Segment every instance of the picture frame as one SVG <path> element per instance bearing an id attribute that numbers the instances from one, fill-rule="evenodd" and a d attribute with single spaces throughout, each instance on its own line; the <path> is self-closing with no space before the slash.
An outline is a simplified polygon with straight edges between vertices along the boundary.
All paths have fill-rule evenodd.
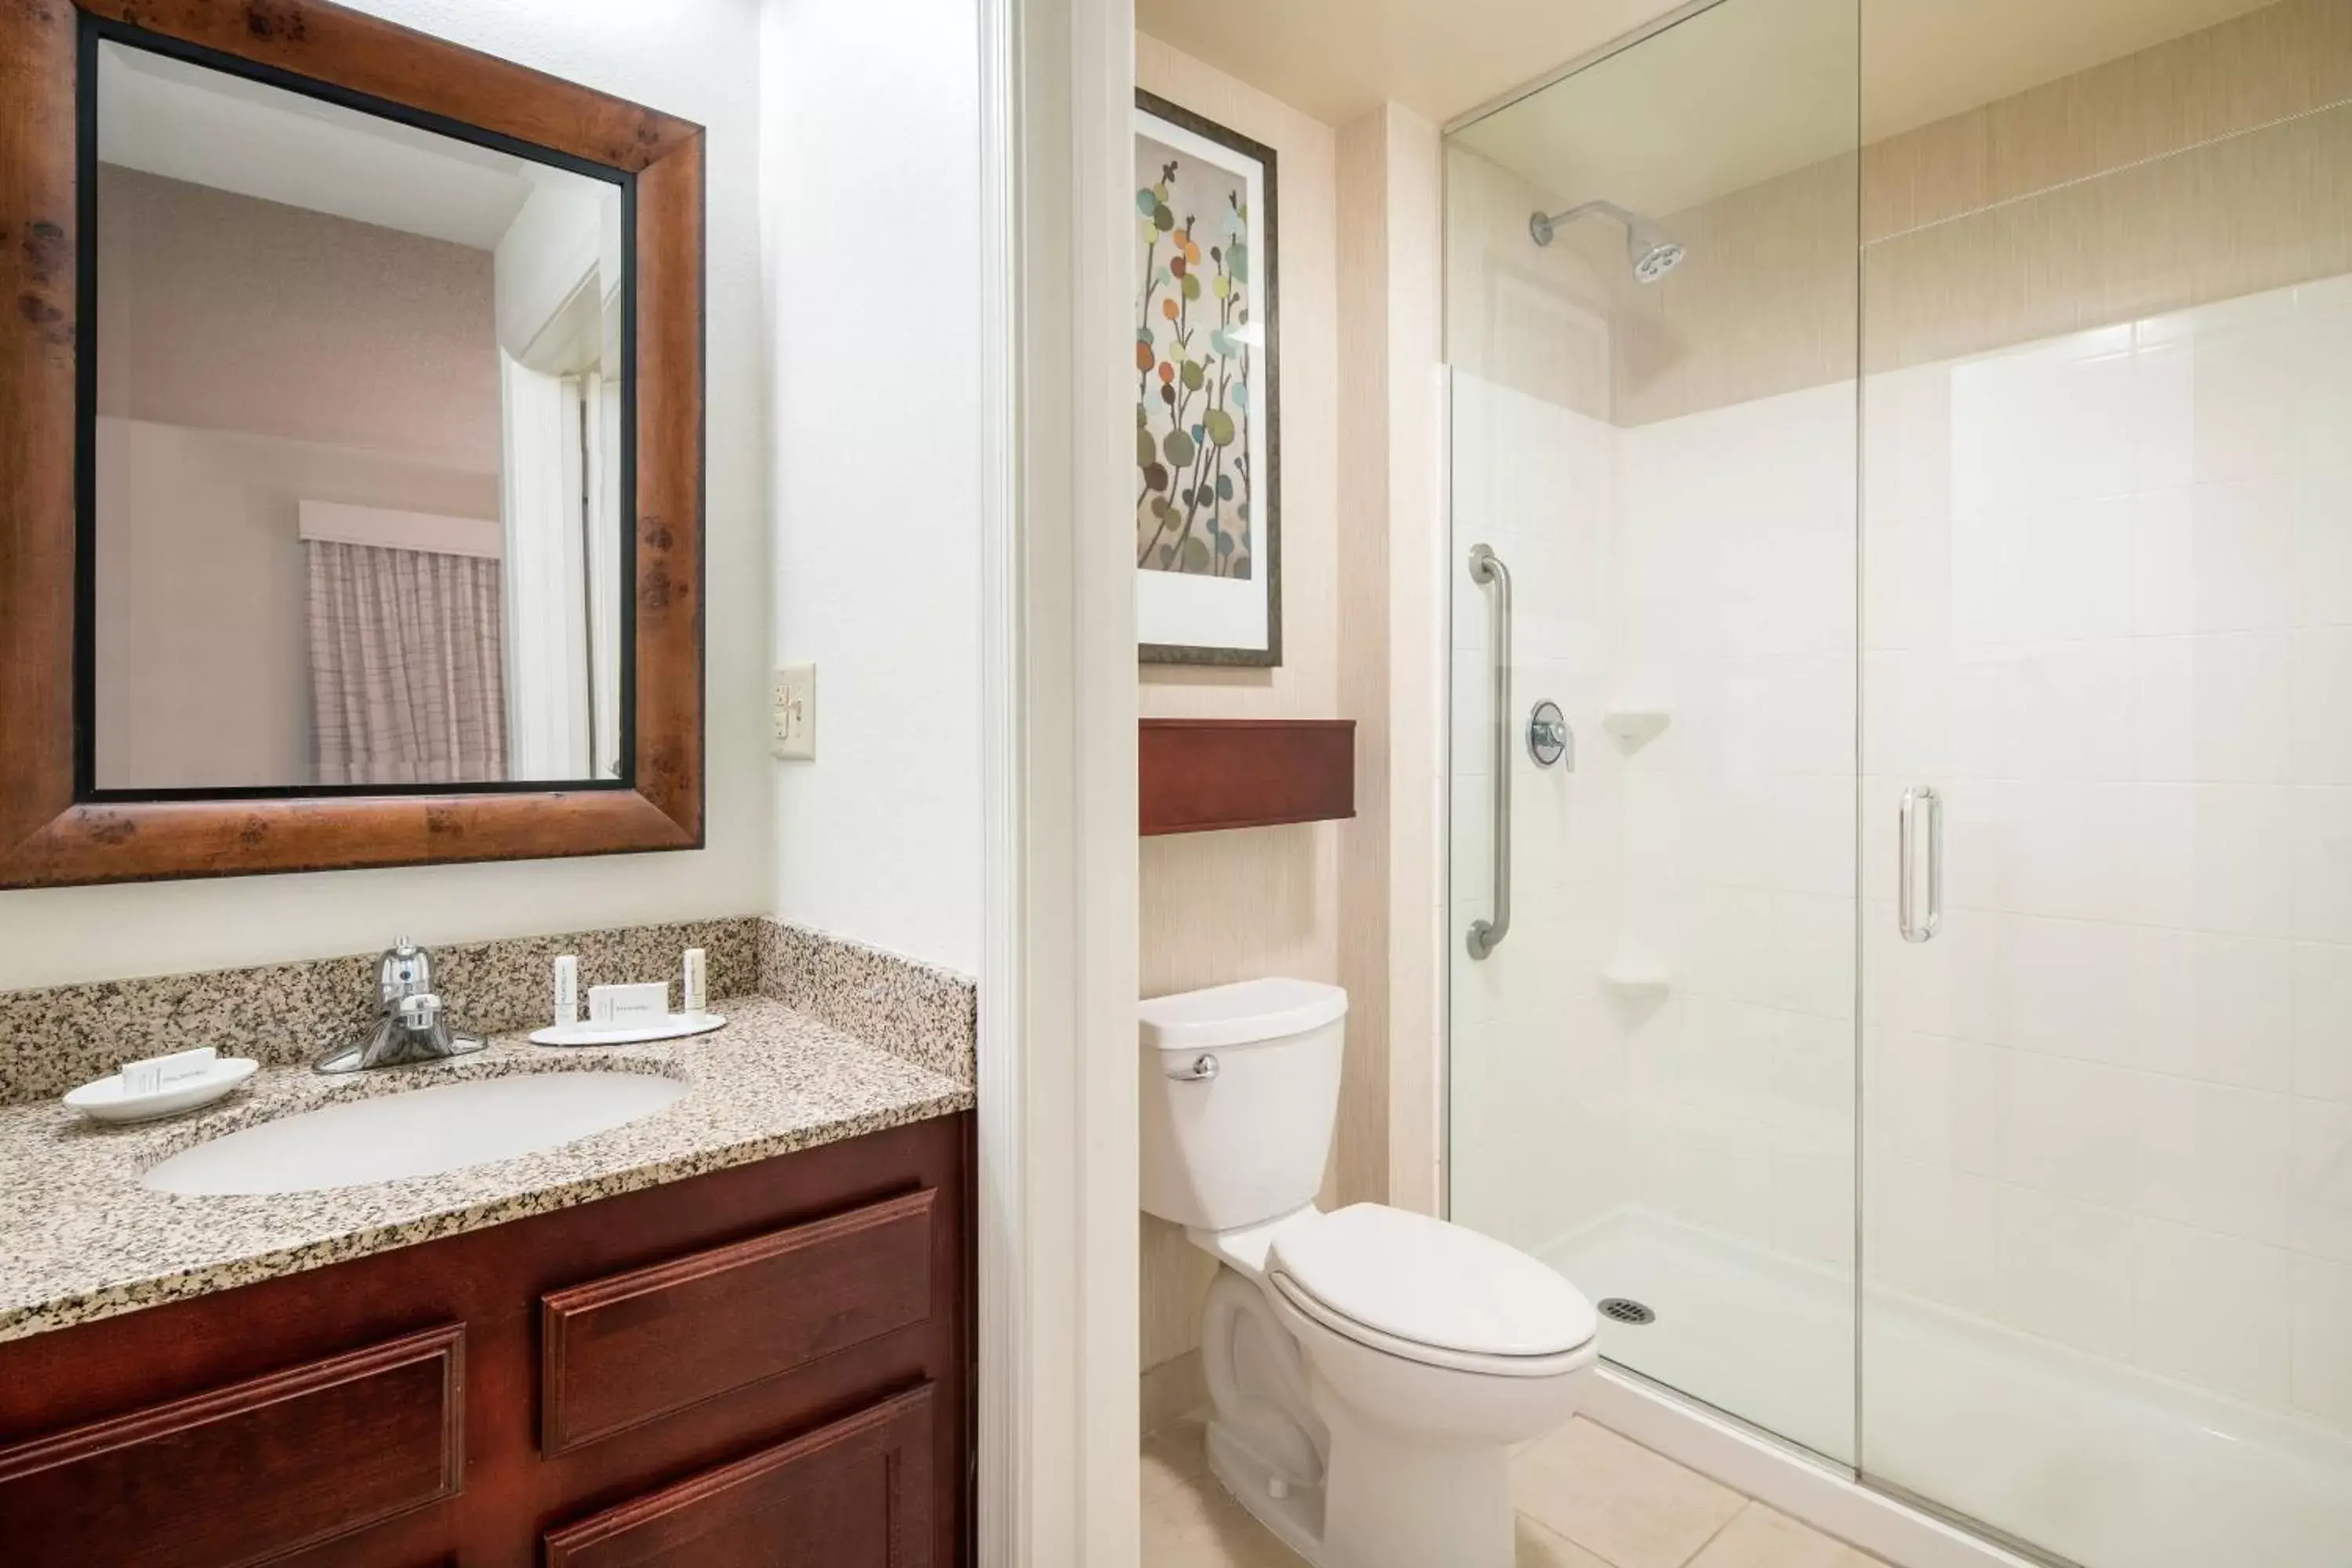
<path id="1" fill-rule="evenodd" d="M 1140 89 L 1134 111 L 1138 213 L 1136 602 L 1140 663 L 1272 668 L 1282 663 L 1279 489 L 1277 159 L 1272 148 Z"/>

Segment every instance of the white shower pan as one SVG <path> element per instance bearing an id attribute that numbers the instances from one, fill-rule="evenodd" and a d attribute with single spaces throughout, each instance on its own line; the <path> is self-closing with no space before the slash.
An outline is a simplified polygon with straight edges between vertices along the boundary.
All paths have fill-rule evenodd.
<path id="1" fill-rule="evenodd" d="M 1874 1285 L 1864 1299 L 1862 1447 L 1878 1480 L 1935 1484 L 1937 1502 L 2076 1562 L 2144 1568 L 2213 1568 L 2222 1563 L 2275 1568 L 2341 1568 L 2352 1532 L 2352 1499 L 2339 1483 L 2352 1465 L 2352 1444 L 2318 1427 L 2045 1342 Z M 1631 1206 L 1538 1251 L 1591 1297 L 1631 1296 L 1655 1310 L 1655 1323 L 1635 1329 L 1602 1322 L 1602 1352 L 1804 1445 L 1845 1458 L 1853 1424 L 1853 1277 Z"/>

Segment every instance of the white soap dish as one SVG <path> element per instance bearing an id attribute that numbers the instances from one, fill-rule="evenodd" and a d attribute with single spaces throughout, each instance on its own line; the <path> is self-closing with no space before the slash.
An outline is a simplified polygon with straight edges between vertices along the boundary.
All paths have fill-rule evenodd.
<path id="1" fill-rule="evenodd" d="M 535 1044 L 556 1047 L 585 1047 L 647 1043 L 707 1034 L 723 1026 L 727 1021 L 723 1016 L 709 1013 L 668 1014 L 661 1022 L 631 1027 L 601 1027 L 586 1023 L 542 1027 L 528 1037 Z"/>
<path id="2" fill-rule="evenodd" d="M 1599 976 L 1601 984 L 1613 992 L 1631 996 L 1663 994 L 1672 987 L 1672 975 L 1663 965 L 1639 960 L 1622 960 L 1605 968 Z"/>
<path id="3" fill-rule="evenodd" d="M 123 1075 L 120 1071 L 78 1088 L 63 1096 L 64 1104 L 89 1118 L 110 1123 L 126 1123 L 151 1121 L 193 1110 L 219 1101 L 253 1076 L 259 1065 L 252 1058 L 220 1058 L 209 1064 L 201 1072 L 176 1079 L 154 1089 L 134 1094 L 125 1092 Z"/>
<path id="4" fill-rule="evenodd" d="M 1606 710 L 1602 716 L 1602 726 L 1605 731 L 1625 744 L 1628 749 L 1637 750 L 1664 731 L 1670 724 L 1670 713 L 1660 710 Z"/>

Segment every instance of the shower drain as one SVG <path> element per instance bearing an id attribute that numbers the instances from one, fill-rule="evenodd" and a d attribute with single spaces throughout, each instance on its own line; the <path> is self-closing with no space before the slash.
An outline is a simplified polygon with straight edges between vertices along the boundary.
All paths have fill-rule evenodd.
<path id="1" fill-rule="evenodd" d="M 1612 1321 L 1630 1325 L 1648 1325 L 1655 1321 L 1655 1312 L 1643 1303 L 1630 1299 L 1612 1297 L 1603 1300 L 1597 1304 L 1597 1311 Z"/>

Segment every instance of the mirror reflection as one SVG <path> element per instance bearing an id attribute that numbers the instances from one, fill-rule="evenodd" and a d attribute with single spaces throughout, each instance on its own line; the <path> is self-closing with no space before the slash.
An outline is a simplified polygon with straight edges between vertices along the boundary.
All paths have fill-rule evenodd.
<path id="1" fill-rule="evenodd" d="M 621 184 L 110 40 L 100 45 L 97 78 L 95 482 L 89 537 L 96 585 L 89 724 L 93 784 L 100 793 L 604 780 L 622 777 L 627 505 L 624 193 Z"/>

